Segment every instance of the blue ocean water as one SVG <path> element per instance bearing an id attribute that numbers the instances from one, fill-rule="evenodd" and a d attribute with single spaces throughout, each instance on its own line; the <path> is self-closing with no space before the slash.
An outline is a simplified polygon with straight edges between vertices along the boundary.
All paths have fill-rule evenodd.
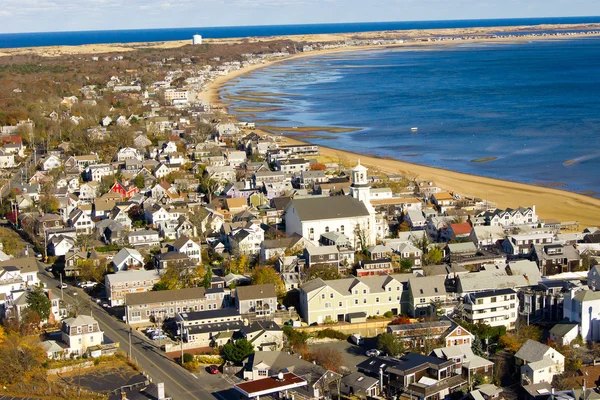
<path id="1" fill-rule="evenodd" d="M 90 31 L 54 32 L 24 33 L 0 33 L 0 48 L 7 48 L 112 43 L 151 42 L 157 41 L 190 40 L 195 33 L 207 38 L 230 38 L 256 36 L 341 33 L 393 30 L 428 29 L 442 28 L 499 27 L 526 25 L 553 24 L 571 24 L 600 23 L 600 16 L 594 17 L 534 18 L 432 21 L 389 22 L 361 23 L 312 24 L 215 27 L 196 27 L 171 29 L 113 30 Z"/>
<path id="2" fill-rule="evenodd" d="M 254 103 L 236 100 L 227 101 L 235 107 L 277 106 L 270 111 L 257 113 L 252 119 L 277 119 L 268 124 L 289 127 L 316 126 L 361 128 L 357 132 L 339 133 L 316 132 L 328 138 L 311 138 L 310 142 L 360 153 L 391 157 L 410 162 L 468 173 L 528 183 L 560 187 L 564 189 L 598 196 L 600 187 L 600 38 L 538 41 L 510 44 L 501 43 L 446 45 L 341 53 L 287 61 L 255 71 L 232 82 L 223 89 L 222 94 L 243 94 L 245 90 L 285 94 L 271 98 L 284 103 Z M 486 157 L 496 157 L 494 161 L 472 162 Z M 411 131 L 411 127 L 418 127 L 418 132 Z"/>

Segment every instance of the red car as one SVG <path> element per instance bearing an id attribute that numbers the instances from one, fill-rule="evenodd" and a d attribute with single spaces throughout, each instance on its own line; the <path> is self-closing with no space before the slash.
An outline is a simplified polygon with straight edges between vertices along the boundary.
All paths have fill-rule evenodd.
<path id="1" fill-rule="evenodd" d="M 219 372 L 218 366 L 216 365 L 210 365 L 208 368 L 208 372 L 211 374 L 218 374 Z"/>

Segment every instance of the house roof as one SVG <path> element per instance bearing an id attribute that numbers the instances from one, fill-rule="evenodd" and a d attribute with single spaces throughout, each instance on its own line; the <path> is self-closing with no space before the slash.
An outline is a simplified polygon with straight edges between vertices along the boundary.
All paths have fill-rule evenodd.
<path id="1" fill-rule="evenodd" d="M 197 321 L 210 319 L 215 318 L 220 318 L 227 317 L 236 316 L 240 315 L 238 311 L 234 308 L 225 308 L 221 309 L 203 311 L 199 311 L 187 312 L 179 314 L 184 321 Z"/>
<path id="2" fill-rule="evenodd" d="M 235 208 L 242 208 L 248 206 L 247 199 L 243 197 L 240 198 L 227 198 L 226 201 L 227 207 L 228 209 Z"/>
<path id="3" fill-rule="evenodd" d="M 158 271 L 154 270 L 131 270 L 129 271 L 123 271 L 118 273 L 110 274 L 105 276 L 106 281 L 111 283 L 111 284 L 128 282 L 135 281 L 148 281 L 159 280 L 160 278 Z"/>
<path id="4" fill-rule="evenodd" d="M 176 290 L 170 290 L 156 291 L 141 293 L 130 293 L 126 294 L 125 303 L 127 306 L 175 301 L 195 299 L 200 299 L 205 297 L 205 289 L 202 287 L 198 287 L 194 288 L 187 288 Z"/>
<path id="5" fill-rule="evenodd" d="M 409 284 L 410 290 L 414 298 L 426 297 L 443 296 L 447 295 L 445 284 L 445 276 L 427 276 L 425 277 L 417 277 L 409 279 Z"/>
<path id="6" fill-rule="evenodd" d="M 141 263 L 143 262 L 143 258 L 139 252 L 137 250 L 128 248 L 122 248 L 114 257 L 112 261 L 114 265 L 120 265 L 130 257 L 131 257 L 137 260 Z"/>
<path id="7" fill-rule="evenodd" d="M 298 199 L 293 199 L 285 212 L 289 212 L 291 206 L 294 207 L 298 216 L 301 221 L 308 221 L 334 219 L 352 218 L 359 217 L 369 216 L 369 212 L 363 202 L 350 196 L 332 196 L 328 197 L 313 197 Z"/>
<path id="8" fill-rule="evenodd" d="M 529 363 L 542 360 L 545 354 L 550 348 L 550 347 L 537 341 L 532 340 L 528 339 L 521 347 L 515 355 L 515 358 L 518 358 L 528 362 Z"/>
<path id="9" fill-rule="evenodd" d="M 462 243 L 450 243 L 447 245 L 450 252 L 450 253 L 455 254 L 471 253 L 475 253 L 477 252 L 477 248 L 473 242 L 464 242 Z"/>
<path id="10" fill-rule="evenodd" d="M 578 302 L 582 302 L 600 300 L 600 291 L 584 290 L 580 290 L 575 294 L 574 299 L 580 301 Z"/>
<path id="11" fill-rule="evenodd" d="M 79 315 L 79 316 L 72 318 L 68 318 L 62 321 L 67 325 L 70 326 L 81 326 L 88 325 L 97 324 L 97 322 L 93 317 L 85 315 Z"/>
<path id="12" fill-rule="evenodd" d="M 282 380 L 280 380 L 275 376 L 255 380 L 237 384 L 234 385 L 234 388 L 245 395 L 250 398 L 277 392 L 282 392 L 291 389 L 306 386 L 307 383 L 305 379 L 292 373 L 285 373 Z"/>
<path id="13" fill-rule="evenodd" d="M 21 273 L 30 273 L 39 271 L 38 262 L 34 257 L 28 257 L 26 258 L 12 259 L 0 262 L 0 268 L 5 267 L 14 267 L 19 269 Z"/>
<path id="14" fill-rule="evenodd" d="M 472 230 L 472 226 L 467 222 L 462 222 L 464 223 L 452 224 L 450 226 L 455 235 L 465 235 L 469 234 Z"/>
<path id="15" fill-rule="evenodd" d="M 361 392 L 365 392 L 373 386 L 378 384 L 378 379 L 371 377 L 366 376 L 363 374 L 358 372 L 354 372 L 350 374 L 343 377 L 341 381 L 344 384 L 355 388 L 354 391 L 356 393 L 358 388 Z"/>
<path id="16" fill-rule="evenodd" d="M 236 296 L 239 302 L 240 301 L 269 298 L 277 297 L 275 285 L 271 284 L 264 284 L 260 285 L 244 286 L 236 288 Z"/>
<path id="17" fill-rule="evenodd" d="M 186 235 L 182 235 L 173 243 L 173 247 L 177 249 L 180 249 L 190 240 Z"/>

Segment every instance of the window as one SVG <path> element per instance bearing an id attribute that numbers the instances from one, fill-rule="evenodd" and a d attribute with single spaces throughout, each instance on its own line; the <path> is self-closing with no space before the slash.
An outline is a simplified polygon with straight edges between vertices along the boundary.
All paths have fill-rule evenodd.
<path id="1" fill-rule="evenodd" d="M 341 233 L 344 233 L 344 225 L 341 225 L 340 230 Z"/>
<path id="2" fill-rule="evenodd" d="M 495 303 L 496 301 L 496 297 L 492 297 L 491 300 L 492 303 Z"/>
<path id="3" fill-rule="evenodd" d="M 363 294 L 367 294 L 367 290 L 365 288 L 363 291 Z"/>
<path id="4" fill-rule="evenodd" d="M 267 375 L 267 370 L 258 370 L 258 376 L 262 376 L 266 377 Z"/>
<path id="5" fill-rule="evenodd" d="M 358 295 L 359 291 L 358 293 L 358 290 L 354 290 L 354 294 L 357 295 Z"/>
<path id="6" fill-rule="evenodd" d="M 325 232 L 328 233 L 329 232 L 329 228 L 327 225 L 325 228 Z"/>
<path id="7" fill-rule="evenodd" d="M 342 307 L 343 305 L 343 303 L 341 302 L 339 302 L 339 307 Z"/>
<path id="8" fill-rule="evenodd" d="M 332 304 L 331 302 L 326 302 L 325 304 L 325 308 L 331 308 Z"/>
<path id="9" fill-rule="evenodd" d="M 376 303 L 379 303 L 379 297 L 376 297 L 376 301 L 375 299 Z"/>
<path id="10" fill-rule="evenodd" d="M 425 303 L 426 301 L 426 299 L 424 298 L 420 298 L 420 303 Z"/>
<path id="11" fill-rule="evenodd" d="M 79 325 L 76 329 L 77 334 L 81 334 L 82 332 L 82 327 L 80 326 Z"/>
<path id="12" fill-rule="evenodd" d="M 478 299 L 477 302 L 478 305 L 482 305 L 483 303 L 483 299 Z"/>
<path id="13" fill-rule="evenodd" d="M 321 298 L 324 299 L 325 299 L 325 294 L 323 294 L 325 293 L 321 294 Z M 251 303 L 250 305 L 252 305 Z"/>
<path id="14" fill-rule="evenodd" d="M 88 332 L 93 332 L 93 325 L 88 325 Z"/>
<path id="15" fill-rule="evenodd" d="M 365 297 L 363 300 L 364 305 L 365 304 L 367 303 L 367 299 Z"/>
<path id="16" fill-rule="evenodd" d="M 389 303 L 390 302 L 392 301 L 392 297 L 390 295 L 388 298 Z"/>
<path id="17" fill-rule="evenodd" d="M 330 298 L 334 299 L 332 298 L 334 298 L 334 294 L 332 293 L 330 293 Z"/>
<path id="18" fill-rule="evenodd" d="M 391 291 L 392 289 L 391 285 L 389 288 L 388 286 L 388 291 Z"/>
<path id="19" fill-rule="evenodd" d="M 355 305 L 358 305 L 359 304 L 359 300 L 357 299 L 355 299 Z"/>

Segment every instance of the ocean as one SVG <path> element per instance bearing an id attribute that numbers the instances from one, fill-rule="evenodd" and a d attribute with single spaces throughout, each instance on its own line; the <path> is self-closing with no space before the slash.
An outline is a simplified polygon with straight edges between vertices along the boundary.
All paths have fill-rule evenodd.
<path id="1" fill-rule="evenodd" d="M 54 32 L 19 33 L 0 33 L 0 48 L 9 48 L 70 45 L 146 42 L 185 40 L 190 40 L 194 34 L 199 34 L 206 38 L 228 38 L 262 36 L 341 33 L 395 30 L 484 27 L 502 27 L 526 25 L 555 24 L 573 24 L 600 23 L 600 16 L 593 17 L 533 18 L 436 21 L 385 22 L 287 25 L 245 26 L 217 27 L 202 27 L 155 29 Z"/>
<path id="2" fill-rule="evenodd" d="M 286 127 L 320 127 L 302 140 L 325 146 L 467 173 L 563 189 L 600 197 L 600 38 L 544 40 L 515 43 L 470 43 L 340 53 L 286 61 L 250 73 L 228 83 L 221 92 L 241 120 L 267 120 L 263 125 Z M 352 132 L 335 133 L 330 128 L 357 128 Z M 248 96 L 260 96 L 260 102 L 249 101 Z"/>

